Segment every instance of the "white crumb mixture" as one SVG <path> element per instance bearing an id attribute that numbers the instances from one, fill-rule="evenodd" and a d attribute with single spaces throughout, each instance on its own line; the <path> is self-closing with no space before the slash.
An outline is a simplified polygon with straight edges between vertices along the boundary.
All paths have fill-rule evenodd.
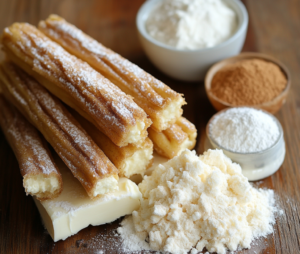
<path id="1" fill-rule="evenodd" d="M 191 50 L 210 47 L 214 46 L 228 39 L 233 35 L 237 28 L 237 16 L 235 12 L 221 0 L 164 0 L 160 5 L 151 12 L 146 22 L 146 29 L 150 36 L 163 43 L 180 49 L 186 49 Z"/>
<path id="2" fill-rule="evenodd" d="M 130 216 L 125 219 L 118 231 L 124 241 L 127 251 L 133 246 L 133 250 L 149 249 L 180 254 L 190 252 L 194 254 L 206 248 L 209 252 L 226 253 L 227 249 L 233 251 L 239 248 L 250 248 L 250 243 L 256 238 L 267 235 L 273 232 L 273 226 L 277 209 L 275 205 L 274 192 L 270 190 L 257 189 L 251 186 L 246 177 L 242 176 L 241 167 L 223 154 L 222 150 L 209 150 L 199 157 L 193 151 L 185 150 L 182 154 L 159 166 L 154 170 L 151 176 L 145 177 L 139 188 L 143 196 L 140 209 L 133 212 L 134 231 Z M 141 240 L 147 240 L 149 244 Z"/>

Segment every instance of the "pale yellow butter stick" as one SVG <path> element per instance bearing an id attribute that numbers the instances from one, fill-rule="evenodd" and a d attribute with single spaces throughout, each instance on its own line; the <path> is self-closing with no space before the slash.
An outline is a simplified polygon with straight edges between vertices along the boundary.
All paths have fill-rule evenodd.
<path id="1" fill-rule="evenodd" d="M 54 156 L 56 162 L 62 174 L 64 185 L 64 189 L 60 196 L 52 200 L 41 202 L 35 199 L 36 204 L 43 220 L 45 226 L 54 241 L 63 240 L 77 233 L 82 229 L 91 225 L 99 225 L 111 222 L 138 209 L 140 205 L 141 194 L 137 185 L 128 179 L 126 178 L 120 178 L 118 182 L 118 190 L 106 194 L 97 199 L 90 199 L 78 181 L 58 158 Z"/>
<path id="2" fill-rule="evenodd" d="M 4 95 L 43 135 L 79 181 L 85 189 L 90 198 L 94 198 L 98 196 L 114 190 L 118 188 L 118 171 L 115 167 L 76 120 L 72 116 L 57 98 L 52 95 L 42 86 L 38 82 L 12 63 L 4 62 L 0 67 L 1 90 Z"/>
<path id="3" fill-rule="evenodd" d="M 127 94 L 131 95 L 139 106 L 144 109 L 151 119 L 153 123 L 150 127 L 159 132 L 168 128 L 171 124 L 175 123 L 176 119 L 181 116 L 183 112 L 181 108 L 185 103 L 182 95 L 176 92 L 166 85 L 137 66 L 101 44 L 71 24 L 67 22 L 62 18 L 56 15 L 51 15 L 48 19 L 39 23 L 39 29 L 50 38 L 58 43 L 72 54 L 87 62 L 96 70 L 111 81 Z"/>
<path id="4" fill-rule="evenodd" d="M 63 186 L 61 174 L 54 162 L 51 154 L 47 146 L 46 141 L 30 123 L 22 116 L 20 112 L 15 108 L 0 94 L 0 126 L 18 161 L 21 174 L 23 177 L 23 184 L 26 194 L 34 196 L 39 200 L 43 200 L 52 199 L 58 196 L 62 192 Z"/>

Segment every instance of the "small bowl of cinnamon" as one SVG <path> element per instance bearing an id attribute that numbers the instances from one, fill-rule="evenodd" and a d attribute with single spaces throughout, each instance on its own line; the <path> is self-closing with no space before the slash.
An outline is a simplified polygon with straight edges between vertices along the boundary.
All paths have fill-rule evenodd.
<path id="1" fill-rule="evenodd" d="M 230 107 L 243 106 L 249 106 L 265 110 L 274 115 L 282 106 L 285 102 L 290 88 L 291 82 L 290 74 L 287 68 L 279 61 L 270 56 L 260 53 L 242 53 L 237 56 L 223 60 L 213 65 L 206 74 L 205 81 L 205 87 L 207 95 L 211 103 L 217 111 Z"/>

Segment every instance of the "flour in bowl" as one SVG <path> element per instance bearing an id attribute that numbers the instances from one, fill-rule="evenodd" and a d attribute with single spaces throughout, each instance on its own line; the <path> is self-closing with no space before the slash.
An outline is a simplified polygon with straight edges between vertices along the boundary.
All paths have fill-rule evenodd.
<path id="1" fill-rule="evenodd" d="M 191 50 L 203 48 L 212 47 L 230 38 L 235 32 L 237 28 L 237 16 L 235 12 L 221 0 L 163 0 L 150 14 L 146 22 L 146 29 L 150 36 L 159 41 L 170 46 L 180 49 L 186 49 Z"/>

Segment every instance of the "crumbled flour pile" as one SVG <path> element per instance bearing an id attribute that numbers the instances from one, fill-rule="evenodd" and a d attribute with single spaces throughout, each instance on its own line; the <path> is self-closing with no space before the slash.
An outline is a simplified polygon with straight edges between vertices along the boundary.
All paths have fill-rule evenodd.
<path id="1" fill-rule="evenodd" d="M 226 253 L 227 249 L 234 251 L 238 248 L 250 248 L 250 243 L 256 238 L 267 235 L 273 232 L 273 226 L 277 209 L 275 205 L 274 192 L 270 190 L 257 189 L 251 186 L 246 177 L 242 176 L 241 168 L 238 164 L 234 163 L 219 150 L 209 150 L 199 157 L 193 151 L 185 150 L 182 154 L 159 166 L 153 171 L 152 175 L 145 178 L 139 187 L 143 197 L 140 209 L 133 212 L 132 218 L 128 216 L 117 231 L 123 239 L 124 250 L 131 251 L 136 251 L 144 249 L 149 249 L 181 254 L 189 252 L 196 253 L 205 247 L 209 252 Z"/>

